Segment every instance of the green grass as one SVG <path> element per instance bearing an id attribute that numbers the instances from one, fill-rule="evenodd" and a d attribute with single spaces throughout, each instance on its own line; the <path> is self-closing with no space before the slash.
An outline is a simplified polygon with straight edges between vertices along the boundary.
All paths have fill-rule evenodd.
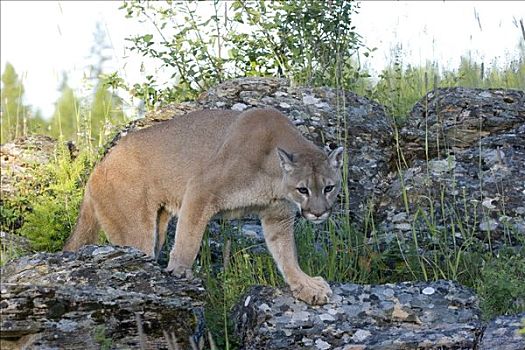
<path id="1" fill-rule="evenodd" d="M 388 113 L 398 121 L 402 122 L 416 102 L 420 100 L 428 91 L 438 88 L 455 87 L 486 88 L 497 88 L 525 90 L 525 46 L 519 45 L 520 54 L 518 58 L 501 66 L 496 60 L 489 66 L 473 61 L 467 54 L 461 58 L 459 67 L 455 69 L 444 69 L 436 62 L 428 62 L 423 66 L 416 67 L 404 64 L 401 52 L 393 52 L 393 62 L 379 74 L 379 79 L 374 85 L 370 81 L 366 84 L 361 84 L 355 91 L 376 101 L 385 106 Z"/>
<path id="2" fill-rule="evenodd" d="M 33 249 L 40 251 L 59 251 L 75 225 L 83 193 L 83 186 L 92 164 L 92 153 L 86 149 L 82 151 L 73 159 L 64 143 L 59 142 L 55 156 L 49 164 L 44 164 L 33 173 L 42 187 L 32 194 L 30 199 L 31 209 L 24 217 L 24 223 L 18 232 L 23 236 L 29 239 L 32 244 Z"/>
<path id="3" fill-rule="evenodd" d="M 496 257 L 483 261 L 483 265 L 480 271 L 481 274 L 478 279 L 476 285 L 474 285 L 480 298 L 480 305 L 484 313 L 484 318 L 489 319 L 495 316 L 507 314 L 516 314 L 525 311 L 525 247 L 519 250 L 515 249 L 504 249 L 498 253 Z"/>

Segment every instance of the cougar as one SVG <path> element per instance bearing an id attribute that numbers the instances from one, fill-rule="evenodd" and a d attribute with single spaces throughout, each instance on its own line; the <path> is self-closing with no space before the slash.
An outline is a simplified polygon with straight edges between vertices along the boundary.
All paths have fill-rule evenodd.
<path id="1" fill-rule="evenodd" d="M 273 109 L 251 109 L 244 112 L 217 110 L 205 110 L 190 113 L 142 130 L 132 132 L 122 138 L 94 169 L 88 181 L 76 226 L 63 250 L 76 250 L 83 245 L 97 242 L 99 229 L 103 229 L 111 244 L 133 246 L 156 258 L 165 242 L 167 227 L 172 216 L 178 216 L 174 246 L 170 253 L 167 270 L 177 276 L 189 274 L 200 247 L 204 231 L 209 220 L 219 213 L 227 217 L 238 217 L 252 212 L 260 217 L 267 246 L 285 280 L 295 297 L 311 304 L 325 304 L 331 294 L 331 289 L 322 277 L 310 277 L 299 268 L 293 232 L 293 226 L 297 211 L 306 219 L 317 224 L 327 220 L 341 187 L 340 169 L 343 162 L 343 148 L 339 147 L 328 154 L 303 137 L 299 131 L 283 114 Z"/>

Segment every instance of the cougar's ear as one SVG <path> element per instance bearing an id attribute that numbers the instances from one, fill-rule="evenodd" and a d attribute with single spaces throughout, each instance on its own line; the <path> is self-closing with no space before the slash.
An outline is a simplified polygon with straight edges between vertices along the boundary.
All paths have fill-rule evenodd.
<path id="1" fill-rule="evenodd" d="M 328 157 L 330 164 L 333 168 L 337 169 L 341 168 L 343 164 L 344 148 L 342 147 L 338 147 L 329 154 Z"/>
<path id="2" fill-rule="evenodd" d="M 286 172 L 291 172 L 295 167 L 294 157 L 293 154 L 289 153 L 282 149 L 281 148 L 277 148 L 277 152 L 280 160 L 280 165 L 282 169 Z"/>

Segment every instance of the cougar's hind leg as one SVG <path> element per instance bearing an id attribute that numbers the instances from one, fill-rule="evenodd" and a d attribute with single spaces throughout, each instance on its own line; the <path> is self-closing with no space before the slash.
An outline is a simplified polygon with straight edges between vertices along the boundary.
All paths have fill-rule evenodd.
<path id="1" fill-rule="evenodd" d="M 146 206 L 145 199 L 135 201 L 135 204 L 139 204 L 142 200 L 142 205 L 133 206 L 125 205 L 128 203 L 112 203 L 112 205 L 101 208 L 97 208 L 97 212 L 102 213 L 99 216 L 99 221 L 109 241 L 115 245 L 136 247 L 145 253 L 153 257 L 156 257 L 156 242 L 157 210 Z"/>

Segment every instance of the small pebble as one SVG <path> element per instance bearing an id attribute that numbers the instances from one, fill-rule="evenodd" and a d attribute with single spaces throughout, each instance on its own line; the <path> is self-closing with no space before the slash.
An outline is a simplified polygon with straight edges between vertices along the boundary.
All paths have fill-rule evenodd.
<path id="1" fill-rule="evenodd" d="M 435 293 L 435 289 L 431 287 L 427 287 L 423 289 L 422 293 L 426 295 L 431 295 Z"/>
<path id="2" fill-rule="evenodd" d="M 317 339 L 315 343 L 317 349 L 326 350 L 326 349 L 330 349 L 330 344 L 320 339 Z"/>

